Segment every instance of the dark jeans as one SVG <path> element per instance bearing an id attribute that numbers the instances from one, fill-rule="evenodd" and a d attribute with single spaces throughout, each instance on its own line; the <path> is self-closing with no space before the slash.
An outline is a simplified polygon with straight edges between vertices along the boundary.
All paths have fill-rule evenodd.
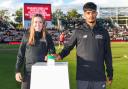
<path id="1" fill-rule="evenodd" d="M 106 89 L 106 82 L 104 81 L 85 81 L 77 80 L 77 89 Z"/>
<path id="2" fill-rule="evenodd" d="M 24 77 L 23 81 L 21 85 L 21 89 L 30 89 L 30 78 L 31 78 L 30 74 L 26 74 Z"/>

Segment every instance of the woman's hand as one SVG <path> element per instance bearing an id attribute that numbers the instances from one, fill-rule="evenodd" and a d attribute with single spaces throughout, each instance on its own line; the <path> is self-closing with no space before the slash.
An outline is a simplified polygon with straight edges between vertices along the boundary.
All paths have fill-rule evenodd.
<path id="1" fill-rule="evenodd" d="M 16 81 L 21 82 L 22 82 L 22 76 L 20 72 L 19 72 L 15 74 L 15 77 Z"/>

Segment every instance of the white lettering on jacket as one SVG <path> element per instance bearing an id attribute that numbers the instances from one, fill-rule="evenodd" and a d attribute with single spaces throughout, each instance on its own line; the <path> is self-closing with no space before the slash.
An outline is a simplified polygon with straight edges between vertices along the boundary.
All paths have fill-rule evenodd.
<path id="1" fill-rule="evenodd" d="M 95 39 L 103 39 L 103 35 L 97 34 L 99 35 L 95 35 Z"/>

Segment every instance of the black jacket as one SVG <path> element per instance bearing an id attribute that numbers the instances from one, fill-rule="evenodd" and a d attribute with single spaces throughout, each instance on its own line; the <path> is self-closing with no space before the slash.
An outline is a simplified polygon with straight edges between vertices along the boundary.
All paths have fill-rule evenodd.
<path id="1" fill-rule="evenodd" d="M 55 49 L 54 44 L 51 37 L 47 32 L 46 36 L 46 40 L 42 40 L 41 38 L 41 34 L 40 32 L 36 32 L 35 35 L 35 45 L 31 46 L 27 44 L 28 40 L 28 39 L 27 35 L 29 34 L 25 34 L 22 39 L 21 46 L 20 44 L 19 50 L 17 56 L 16 68 L 16 72 L 21 72 L 21 69 L 23 66 L 24 63 L 24 69 L 25 67 L 24 71 L 30 72 L 31 71 L 31 67 L 34 63 L 39 62 L 43 62 L 45 57 L 46 56 L 48 52 L 53 53 L 55 53 Z"/>
<path id="2" fill-rule="evenodd" d="M 76 46 L 77 58 L 77 80 L 94 81 L 104 81 L 106 80 L 105 71 L 105 67 L 104 62 L 106 65 L 107 76 L 111 79 L 109 80 L 111 80 L 113 76 L 112 58 L 111 50 L 110 45 L 110 40 L 109 35 L 106 29 L 105 29 L 97 23 L 95 27 L 92 29 L 90 29 L 88 25 L 85 23 L 82 24 L 84 25 L 80 25 L 78 29 L 75 30 L 68 43 L 66 44 L 65 45 L 64 49 L 59 53 L 62 58 L 63 58 L 69 54 L 72 49 Z"/>

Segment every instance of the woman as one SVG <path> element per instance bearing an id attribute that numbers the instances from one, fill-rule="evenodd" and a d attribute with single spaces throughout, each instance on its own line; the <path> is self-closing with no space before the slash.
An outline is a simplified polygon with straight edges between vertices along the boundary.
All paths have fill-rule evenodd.
<path id="1" fill-rule="evenodd" d="M 44 19 L 41 14 L 37 14 L 32 17 L 32 19 L 30 29 L 28 33 L 23 36 L 21 44 L 19 48 L 18 55 L 17 54 L 16 70 L 16 76 L 15 74 L 16 81 L 21 82 L 22 82 L 21 87 L 21 89 L 30 89 L 30 83 L 31 67 L 32 65 L 37 62 L 45 62 L 45 57 L 49 51 L 51 54 L 55 54 L 55 49 L 54 44 L 51 37 L 46 31 L 46 24 Z M 21 69 L 23 69 L 23 73 L 21 76 Z"/>

